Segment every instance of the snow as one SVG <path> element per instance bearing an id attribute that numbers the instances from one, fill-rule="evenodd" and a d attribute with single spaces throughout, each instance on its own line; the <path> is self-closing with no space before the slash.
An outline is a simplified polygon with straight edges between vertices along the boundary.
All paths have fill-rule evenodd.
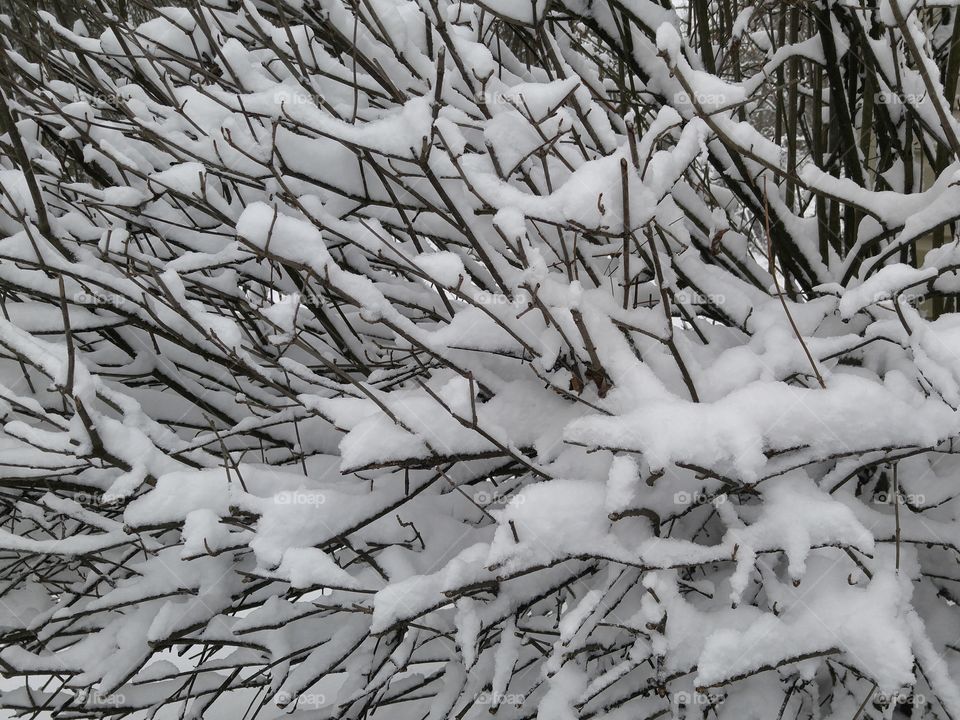
<path id="1" fill-rule="evenodd" d="M 279 575 L 289 579 L 292 586 L 298 588 L 303 588 L 317 585 L 352 588 L 357 586 L 356 580 L 343 570 L 325 553 L 315 548 L 290 548 L 285 551 L 277 571 Z"/>
<path id="2" fill-rule="evenodd" d="M 675 27 L 671 24 L 667 23 L 663 23 L 656 29 L 656 44 L 659 51 L 665 54 L 669 60 L 674 61 L 681 55 L 681 39 Z"/>
<path id="3" fill-rule="evenodd" d="M 518 494 L 498 515 L 499 524 L 486 561 L 487 565 L 501 566 L 507 572 L 524 567 L 551 563 L 558 559 L 583 553 L 616 557 L 618 550 L 608 533 L 609 522 L 605 506 L 605 495 L 602 484 L 589 481 L 557 479 L 531 485 Z"/>
<path id="4" fill-rule="evenodd" d="M 933 268 L 915 268 L 901 264 L 887 265 L 858 286 L 845 290 L 841 299 L 839 308 L 842 316 L 849 318 L 867 306 L 892 297 L 907 288 L 914 287 L 937 276 L 937 270 Z"/>
<path id="5" fill-rule="evenodd" d="M 414 264 L 422 270 L 427 276 L 445 286 L 450 287 L 456 287 L 460 279 L 465 276 L 464 266 L 460 258 L 452 252 L 444 251 L 443 252 L 425 253 L 417 255 L 413 260 Z"/>
<path id="6" fill-rule="evenodd" d="M 630 455 L 621 455 L 614 458 L 611 464 L 609 476 L 607 483 L 606 502 L 606 509 L 610 512 L 616 512 L 627 507 L 634 494 L 635 487 L 639 479 L 639 469 L 636 461 Z"/>
<path id="7" fill-rule="evenodd" d="M 665 402 L 614 418 L 589 417 L 573 421 L 564 433 L 568 440 L 642 452 L 653 469 L 665 467 L 680 460 L 705 467 L 730 468 L 746 481 L 756 480 L 767 463 L 765 452 L 807 445 L 814 442 L 827 452 L 842 452 L 879 443 L 935 443 L 952 423 L 953 413 L 937 403 L 905 403 L 876 385 L 851 375 L 833 375 L 828 393 L 789 387 L 782 384 L 758 381 L 734 391 L 722 399 L 703 407 L 687 402 Z M 671 433 L 660 432 L 663 426 L 671 427 Z"/>
<path id="8" fill-rule="evenodd" d="M 894 694 L 900 687 L 914 683 L 911 643 L 903 608 L 910 591 L 891 571 L 874 577 L 865 588 L 853 587 L 827 595 L 805 595 L 781 615 L 765 614 L 744 630 L 719 630 L 708 636 L 698 662 L 697 686 L 710 686 L 768 664 L 777 664 L 785 655 L 793 661 L 805 655 L 815 655 L 834 650 L 843 651 L 852 662 L 875 680 L 881 693 Z M 829 560 L 821 558 L 826 572 L 830 572 Z"/>
<path id="9" fill-rule="evenodd" d="M 130 502 L 124 513 L 124 522 L 133 527 L 155 525 L 178 520 L 185 520 L 190 512 L 202 509 L 211 510 L 219 516 L 226 513 L 229 503 L 229 490 L 227 477 L 222 469 L 212 469 L 200 472 L 191 471 L 171 473 L 159 478 L 154 489 Z"/>
<path id="10" fill-rule="evenodd" d="M 960 289 L 960 165 L 949 150 L 960 126 L 940 123 L 937 107 L 951 107 L 933 54 L 951 35 L 946 15 L 884 2 L 873 19 L 847 2 L 833 5 L 829 28 L 801 27 L 795 43 L 780 38 L 778 3 L 755 4 L 727 17 L 706 58 L 685 14 L 654 2 L 366 0 L 361 4 L 205 0 L 190 8 L 159 8 L 144 24 L 113 16 L 103 32 L 38 13 L 51 41 L 38 56 L 11 37 L 12 86 L 3 90 L 14 122 L 0 148 L 0 516 L 0 713 L 231 719 L 244 716 L 545 719 L 845 717 L 891 715 L 890 697 L 924 697 L 913 717 L 960 717 L 956 645 L 960 396 L 960 317 L 951 299 Z M 776 132 L 765 108 L 790 95 L 781 81 L 807 61 L 839 73 L 854 114 L 851 128 L 828 101 L 822 120 L 841 137 L 841 172 L 810 157 L 800 132 Z M 865 89 L 856 78 L 876 79 L 873 125 L 865 126 Z M 886 22 L 879 39 L 859 23 Z"/>
<path id="11" fill-rule="evenodd" d="M 313 262 L 320 268 L 328 257 L 321 233 L 303 220 L 280 214 L 264 202 L 258 202 L 248 206 L 237 221 L 236 228 L 237 237 L 252 243 L 259 249 L 270 250 L 288 255 L 293 254 L 292 258 L 309 264 Z"/>
<path id="12" fill-rule="evenodd" d="M 731 580 L 731 599 L 735 604 L 739 603 L 746 588 L 748 576 L 753 571 L 754 549 L 778 545 L 783 548 L 787 561 L 787 573 L 792 580 L 798 581 L 804 577 L 806 570 L 806 560 L 812 548 L 837 541 L 870 555 L 874 550 L 873 537 L 848 508 L 832 501 L 828 494 L 800 476 L 787 476 L 767 483 L 763 490 L 764 505 L 759 517 L 747 527 L 732 527 L 724 539 L 738 547 L 737 569 Z"/>

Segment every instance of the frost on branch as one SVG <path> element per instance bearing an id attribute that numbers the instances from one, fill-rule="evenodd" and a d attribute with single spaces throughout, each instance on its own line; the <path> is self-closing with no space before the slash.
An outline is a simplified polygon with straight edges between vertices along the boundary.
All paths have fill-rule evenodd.
<path id="1" fill-rule="evenodd" d="M 951 235 L 960 216 L 960 128 L 950 112 L 960 64 L 960 25 L 949 8 L 919 10 L 906 3 L 736 3 L 546 0 L 200 0 L 175 8 L 79 1 L 70 21 L 17 0 L 18 19 L 37 31 L 7 42 L 0 82 L 0 468 L 0 708 L 32 717 L 260 717 L 460 719 L 907 717 L 960 719 L 957 601 L 960 544 L 954 440 L 960 433 L 960 252 Z"/>

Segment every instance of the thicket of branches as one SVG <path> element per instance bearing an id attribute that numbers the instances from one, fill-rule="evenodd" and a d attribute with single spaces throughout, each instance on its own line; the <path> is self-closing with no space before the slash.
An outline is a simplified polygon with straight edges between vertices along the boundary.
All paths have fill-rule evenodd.
<path id="1" fill-rule="evenodd" d="M 952 2 L 692 2 L 678 10 L 650 0 L 198 0 L 179 8 L 86 0 L 45 12 L 28 0 L 6 0 L 0 96 L 0 671 L 0 708 L 29 717 L 156 717 L 505 718 L 960 718 L 956 435 L 960 435 L 960 319 L 952 312 L 960 278 L 960 126 L 952 115 L 960 63 L 960 26 Z"/>

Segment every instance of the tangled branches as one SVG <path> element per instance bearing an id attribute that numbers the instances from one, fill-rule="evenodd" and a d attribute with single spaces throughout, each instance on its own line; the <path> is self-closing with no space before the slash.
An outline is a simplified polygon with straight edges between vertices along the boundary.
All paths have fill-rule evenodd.
<path id="1" fill-rule="evenodd" d="M 946 237 L 960 217 L 957 126 L 950 107 L 960 65 L 958 24 L 949 12 L 901 4 L 759 3 L 698 2 L 678 13 L 651 1 L 203 0 L 177 8 L 134 7 L 117 13 L 89 0 L 71 26 L 22 3 L 40 32 L 7 49 L 0 89 L 0 404 L 4 417 L 0 455 L 0 668 L 17 686 L 0 689 L 0 706 L 28 716 L 144 717 L 172 705 L 184 717 L 259 717 L 298 710 L 306 717 L 480 718 L 761 717 L 888 717 L 911 702 L 930 718 L 960 717 L 955 668 L 959 531 L 953 440 L 960 432 L 960 369 L 955 300 L 960 253 Z"/>

